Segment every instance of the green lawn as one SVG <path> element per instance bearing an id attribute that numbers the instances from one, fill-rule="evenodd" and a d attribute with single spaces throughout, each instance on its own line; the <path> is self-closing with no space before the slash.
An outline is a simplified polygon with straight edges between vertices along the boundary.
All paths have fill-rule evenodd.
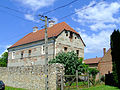
<path id="1" fill-rule="evenodd" d="M 15 88 L 11 87 L 7 86 L 6 85 L 5 90 L 25 90 L 27 89 Z"/>
<path id="2" fill-rule="evenodd" d="M 104 85 L 99 85 L 95 86 L 93 88 L 93 86 L 89 88 L 85 88 L 81 89 L 81 88 L 78 90 L 120 90 L 120 89 L 119 89 L 116 87 Z M 77 90 L 77 88 L 75 86 L 74 88 L 72 87 L 71 86 L 70 90 Z M 66 90 L 68 90 L 68 88 L 63 89 Z M 60 90 L 59 88 L 58 90 Z"/>
<path id="3" fill-rule="evenodd" d="M 99 86 L 92 87 L 85 89 L 81 89 L 84 90 L 120 90 L 120 89 L 119 89 L 116 87 L 104 85 L 97 85 Z"/>
<path id="4" fill-rule="evenodd" d="M 107 85 L 99 85 L 94 87 L 86 88 L 86 89 L 82 89 L 82 90 L 120 90 L 120 89 L 117 88 L 117 87 L 113 87 L 113 86 L 107 86 Z M 8 87 L 8 86 L 5 88 L 5 90 L 26 90 L 26 89 L 21 89 L 21 88 L 13 88 L 13 87 Z M 70 90 L 78 90 L 74 88 L 74 89 L 70 89 Z M 68 90 L 68 88 L 66 88 L 65 90 Z M 58 90 L 59 90 L 59 89 Z M 80 90 L 81 90 L 81 89 Z"/>

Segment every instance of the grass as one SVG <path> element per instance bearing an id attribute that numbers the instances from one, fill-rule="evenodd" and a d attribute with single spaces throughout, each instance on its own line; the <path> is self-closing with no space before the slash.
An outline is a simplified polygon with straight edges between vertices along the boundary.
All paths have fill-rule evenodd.
<path id="1" fill-rule="evenodd" d="M 93 88 L 93 86 L 89 88 L 85 88 L 81 90 L 118 90 L 120 90 L 116 87 L 105 85 L 99 85 L 95 86 Z M 6 86 L 5 90 L 27 90 L 25 89 L 19 88 L 15 88 Z M 70 88 L 70 90 L 78 90 L 75 88 Z M 63 90 L 68 90 L 68 88 L 67 88 Z M 82 89 L 78 89 L 80 90 Z M 58 88 L 58 90 L 59 90 L 59 89 Z"/>
<path id="2" fill-rule="evenodd" d="M 6 85 L 5 90 L 27 90 L 25 89 L 19 88 L 15 88 L 7 86 Z"/>
<path id="3" fill-rule="evenodd" d="M 84 89 L 81 90 L 120 90 L 116 87 L 105 85 L 99 85 L 97 86 Z"/>
<path id="4" fill-rule="evenodd" d="M 105 85 L 101 84 L 103 85 L 92 86 L 89 88 L 84 88 L 86 87 L 82 88 L 84 87 L 79 87 L 79 90 L 120 90 L 119 88 L 111 86 Z M 77 90 L 77 88 L 75 87 L 70 87 L 70 90 Z M 68 90 L 68 87 L 67 87 L 65 88 L 64 89 L 64 90 Z M 59 88 L 58 90 L 60 90 Z"/>

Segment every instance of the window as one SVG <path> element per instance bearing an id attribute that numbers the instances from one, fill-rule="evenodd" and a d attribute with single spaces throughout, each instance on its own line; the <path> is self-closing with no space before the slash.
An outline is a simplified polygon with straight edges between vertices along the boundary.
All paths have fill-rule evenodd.
<path id="1" fill-rule="evenodd" d="M 67 47 L 64 47 L 64 51 L 67 51 Z"/>
<path id="2" fill-rule="evenodd" d="M 77 55 L 79 55 L 79 50 L 76 50 Z"/>
<path id="3" fill-rule="evenodd" d="M 68 35 L 68 31 L 65 31 L 66 35 L 67 37 Z"/>
<path id="4" fill-rule="evenodd" d="M 24 52 L 22 50 L 21 55 L 21 59 L 23 59 L 23 56 Z"/>
<path id="5" fill-rule="evenodd" d="M 29 56 L 31 56 L 31 50 L 29 50 L 28 53 Z"/>
<path id="6" fill-rule="evenodd" d="M 42 46 L 42 54 L 45 54 L 45 46 Z"/>
<path id="7" fill-rule="evenodd" d="M 76 37 L 75 38 L 76 40 Z"/>
<path id="8" fill-rule="evenodd" d="M 70 36 L 69 37 L 71 41 L 73 38 L 73 32 L 70 32 Z"/>
<path id="9" fill-rule="evenodd" d="M 12 52 L 12 59 L 15 59 L 15 52 Z"/>

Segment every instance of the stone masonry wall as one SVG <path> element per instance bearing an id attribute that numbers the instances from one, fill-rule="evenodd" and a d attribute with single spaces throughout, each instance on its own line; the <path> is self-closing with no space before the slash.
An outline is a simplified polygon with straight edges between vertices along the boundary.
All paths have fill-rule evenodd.
<path id="1" fill-rule="evenodd" d="M 45 72 L 44 74 L 45 69 L 44 65 L 40 65 L 38 66 L 34 66 L 18 67 L 10 67 L 4 68 L 6 67 L 0 67 L 0 80 L 3 80 L 6 86 L 10 86 L 19 88 L 23 88 L 31 90 L 45 90 Z M 48 75 L 49 81 L 49 90 L 56 90 L 56 74 L 57 76 L 56 68 L 57 66 L 57 69 L 60 73 L 63 69 L 64 70 L 62 65 L 60 64 L 53 64 L 49 66 L 49 77 Z"/>
<path id="2" fill-rule="evenodd" d="M 56 54 L 60 52 L 64 51 L 64 47 L 67 47 L 67 52 L 70 51 L 74 51 L 76 54 L 76 50 L 79 50 L 79 54 L 78 57 L 80 57 L 84 58 L 84 47 L 85 47 L 82 41 L 79 36 L 74 33 L 73 32 L 73 37 L 74 38 L 70 39 L 70 33 L 68 30 L 67 34 L 67 36 L 64 30 L 61 34 L 61 36 L 60 34 L 56 40 L 55 48 L 56 48 L 55 52 Z"/>

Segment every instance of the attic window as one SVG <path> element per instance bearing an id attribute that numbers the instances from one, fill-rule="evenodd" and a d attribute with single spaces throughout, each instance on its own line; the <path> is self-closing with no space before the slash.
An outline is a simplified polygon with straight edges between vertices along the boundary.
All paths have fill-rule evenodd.
<path id="1" fill-rule="evenodd" d="M 69 38 L 72 39 L 73 39 L 73 32 L 70 32 L 70 34 Z"/>
<path id="2" fill-rule="evenodd" d="M 64 47 L 64 51 L 67 51 L 67 47 Z"/>
<path id="3" fill-rule="evenodd" d="M 68 31 L 65 31 L 66 35 L 67 37 L 68 35 Z"/>

